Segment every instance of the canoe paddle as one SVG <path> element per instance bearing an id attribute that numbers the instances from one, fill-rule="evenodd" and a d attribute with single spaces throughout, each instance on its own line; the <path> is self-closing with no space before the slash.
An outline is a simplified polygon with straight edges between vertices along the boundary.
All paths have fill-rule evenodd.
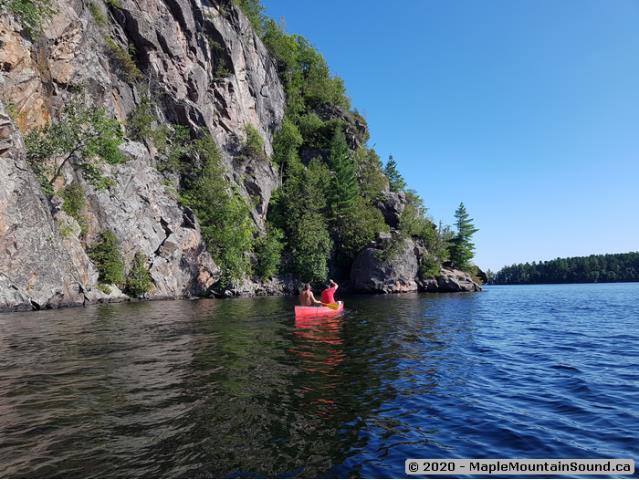
<path id="1" fill-rule="evenodd" d="M 337 303 L 332 303 L 326 304 L 328 303 L 322 303 L 322 305 L 326 307 L 331 309 L 336 310 L 339 308 L 339 304 Z"/>

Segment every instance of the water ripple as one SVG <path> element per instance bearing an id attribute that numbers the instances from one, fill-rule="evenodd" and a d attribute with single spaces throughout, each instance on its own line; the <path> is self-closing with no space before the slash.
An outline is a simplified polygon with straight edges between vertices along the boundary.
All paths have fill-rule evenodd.
<path id="1" fill-rule="evenodd" d="M 637 328 L 639 283 L 613 285 L 494 287 L 473 295 L 407 295 L 348 298 L 346 315 L 334 320 L 294 322 L 291 299 L 275 298 L 141 303 L 0 316 L 0 476 L 21 477 L 401 477 L 405 457 L 635 457 L 639 414 L 639 337 Z"/>

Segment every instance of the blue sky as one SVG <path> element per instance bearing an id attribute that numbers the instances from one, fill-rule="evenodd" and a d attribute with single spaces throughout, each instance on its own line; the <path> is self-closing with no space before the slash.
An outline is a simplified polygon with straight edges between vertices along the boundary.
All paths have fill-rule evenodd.
<path id="1" fill-rule="evenodd" d="M 392 153 L 409 185 L 421 194 L 434 219 L 452 223 L 454 210 L 462 200 L 480 229 L 476 236 L 476 264 L 495 270 L 507 264 L 566 256 L 639 251 L 639 3 L 633 0 L 529 0 L 457 1 L 403 0 L 392 2 L 377 0 L 263 0 L 267 14 L 276 19 L 284 18 L 287 32 L 303 34 L 326 58 L 333 73 L 343 78 L 353 105 L 368 119 L 372 144 L 384 160 Z"/>

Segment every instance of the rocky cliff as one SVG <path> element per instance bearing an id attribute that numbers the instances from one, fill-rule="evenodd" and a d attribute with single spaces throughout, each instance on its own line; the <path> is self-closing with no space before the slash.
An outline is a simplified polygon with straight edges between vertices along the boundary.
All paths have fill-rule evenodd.
<path id="1" fill-rule="evenodd" d="M 185 0 L 123 1 L 116 6 L 101 2 L 54 1 L 54 15 L 44 23 L 36 41 L 29 38 L 19 20 L 6 11 L 0 18 L 0 143 L 0 309 L 50 308 L 125 297 L 116 288 L 107 295 L 96 288 L 98 275 L 85 250 L 101 230 L 110 229 L 118 236 L 127 268 L 138 251 L 145 255 L 154 284 L 150 298 L 202 295 L 215 281 L 219 272 L 205 249 L 196 219 L 190 211 L 181 207 L 155 167 L 153 147 L 127 140 L 120 148 L 127 159 L 122 165 L 108 166 L 103 174 L 114 181 L 108 190 L 96 190 L 77 169 L 67 165 L 61 185 L 77 182 L 87 191 L 86 217 L 89 228 L 85 240 L 79 239 L 77 222 L 62 211 L 54 199 L 48 202 L 26 160 L 22 134 L 49 122 L 53 114 L 80 91 L 86 92 L 95 106 L 105 106 L 114 117 L 124 122 L 150 89 L 158 102 L 155 113 L 167 122 L 208 130 L 221 148 L 228 178 L 245 195 L 253 198 L 251 213 L 257 226 L 262 226 L 270 196 L 278 180 L 271 163 L 238 158 L 237 152 L 248 123 L 262 136 L 266 153 L 270 153 L 272 136 L 284 113 L 284 93 L 270 58 L 244 16 L 229 1 L 211 4 Z M 134 67 L 141 75 L 133 83 L 112 52 L 134 51 Z"/>
<path id="2" fill-rule="evenodd" d="M 26 159 L 24 134 L 46 125 L 67 105 L 79 97 L 93 108 L 102 107 L 124 125 L 128 117 L 150 97 L 152 113 L 161 123 L 185 125 L 190 131 L 210 134 L 220 148 L 226 179 L 250 204 L 250 214 L 258 232 L 264 230 L 269 201 L 281 178 L 268 157 L 273 151 L 273 135 L 281 125 L 287 100 L 274 62 L 242 12 L 229 0 L 116 0 L 104 1 L 52 0 L 51 13 L 36 34 L 8 9 L 0 9 L 0 310 L 20 310 L 58 307 L 129 298 L 117 288 L 98 288 L 98 272 L 87 251 L 103 231 L 111 230 L 120 242 L 125 270 L 130 270 L 135 254 L 142 253 L 152 281 L 149 298 L 172 298 L 209 294 L 221 274 L 207 251 L 196 215 L 180 204 L 174 188 L 158 167 L 158 150 L 153 143 L 125 138 L 119 148 L 125 162 L 101 166 L 101 173 L 108 181 L 108 188 L 97 188 L 74 162 L 67 162 L 52 187 L 57 192 L 70 185 L 79 185 L 86 194 L 82 225 L 63 210 L 59 196 L 44 195 L 39 179 Z M 357 259 L 352 279 L 356 290 L 390 292 L 430 289 L 476 290 L 474 282 L 454 284 L 443 279 L 425 284 L 416 272 L 420 251 L 409 239 L 395 267 L 380 262 L 368 248 Z M 287 278 L 286 286 L 278 278 L 265 283 L 247 280 L 236 290 L 253 295 L 294 288 L 294 278 Z M 396 227 L 404 199 L 390 195 L 379 205 L 390 227 Z M 265 156 L 242 155 L 242 145 L 248 134 L 247 126 L 260 136 Z M 349 117 L 351 144 L 366 135 L 366 128 L 358 119 Z M 325 117 L 348 116 L 343 112 L 330 112 Z"/>

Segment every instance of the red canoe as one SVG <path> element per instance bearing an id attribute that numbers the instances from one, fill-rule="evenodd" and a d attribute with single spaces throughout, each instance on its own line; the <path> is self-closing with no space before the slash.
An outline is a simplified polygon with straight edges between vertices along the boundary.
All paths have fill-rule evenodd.
<path id="1" fill-rule="evenodd" d="M 342 313 L 344 309 L 344 305 L 342 301 L 337 302 L 339 305 L 337 309 L 332 309 L 327 307 L 321 306 L 317 307 L 313 306 L 295 306 L 295 314 L 296 318 L 305 317 L 330 316 Z"/>

